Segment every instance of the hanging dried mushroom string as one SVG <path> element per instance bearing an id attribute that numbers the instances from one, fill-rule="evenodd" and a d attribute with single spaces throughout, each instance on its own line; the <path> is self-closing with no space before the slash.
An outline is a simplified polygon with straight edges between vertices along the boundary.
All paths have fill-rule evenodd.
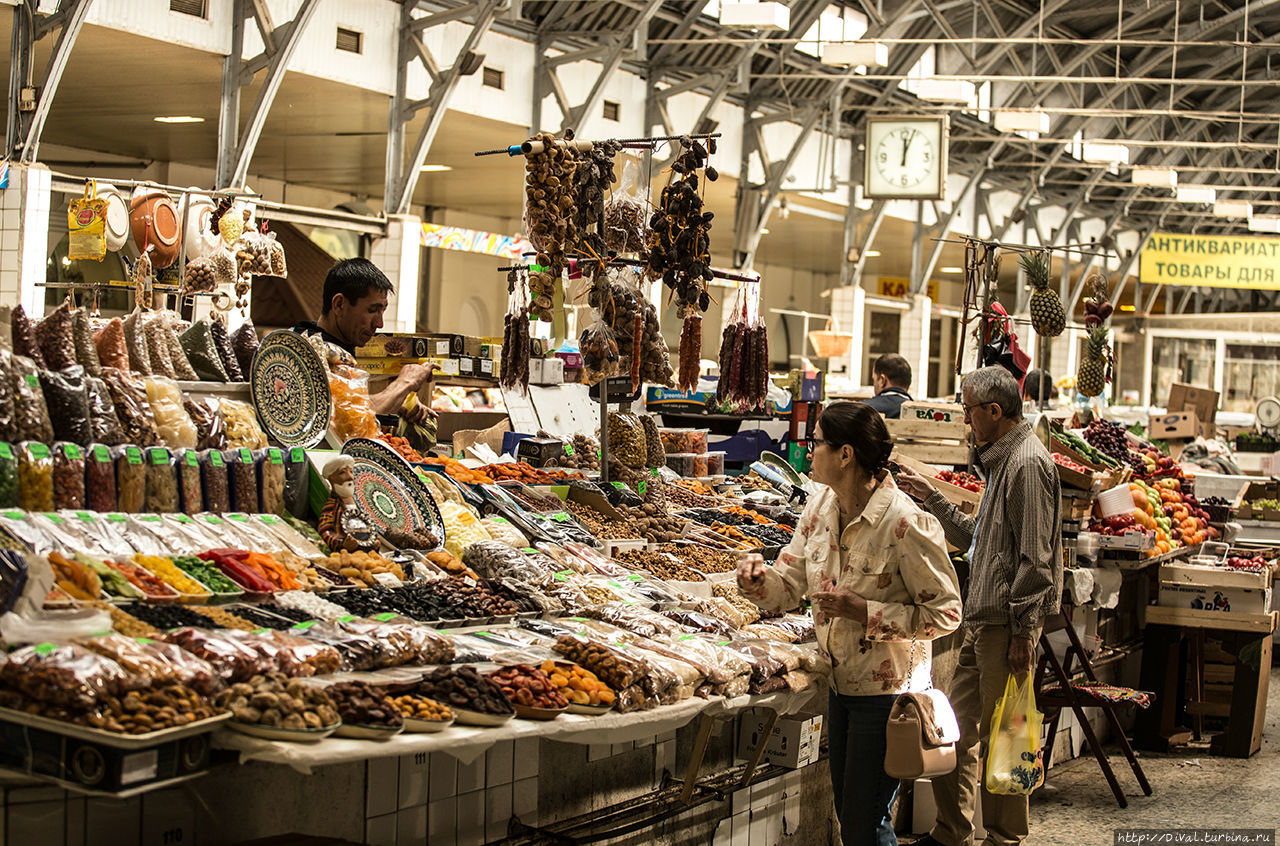
<path id="1" fill-rule="evenodd" d="M 500 370 L 500 385 L 505 389 L 513 389 L 518 387 L 522 390 L 527 390 L 531 349 L 529 334 L 529 284 L 527 271 L 513 270 L 508 273 L 508 304 L 504 322 L 504 334 Z"/>
<path id="2" fill-rule="evenodd" d="M 679 141 L 681 150 L 671 168 L 671 175 L 661 194 L 659 206 L 650 219 L 647 268 L 650 278 L 660 278 L 675 296 L 679 315 L 683 320 L 679 359 L 678 388 L 690 391 L 697 383 L 701 352 L 701 312 L 705 312 L 711 301 L 706 285 L 714 276 L 710 266 L 709 232 L 714 213 L 703 211 L 703 200 L 699 192 L 698 170 L 704 168 L 706 181 L 715 181 L 718 177 L 717 169 L 706 165 L 709 154 L 715 151 L 715 139 L 708 139 L 707 146 L 684 135 Z"/>
<path id="3" fill-rule="evenodd" d="M 728 405 L 740 413 L 764 407 L 768 386 L 768 368 L 769 364 L 767 332 L 759 311 L 759 285 L 757 281 L 744 283 L 739 289 L 732 307 L 733 317 L 723 332 L 719 357 L 720 377 L 717 389 L 717 402 Z"/>
<path id="4" fill-rule="evenodd" d="M 579 348 L 583 358 L 584 380 L 589 385 L 596 384 L 603 379 L 618 374 L 621 361 L 620 339 L 630 338 L 630 327 L 624 328 L 617 321 L 617 310 L 610 281 L 608 260 L 599 256 L 589 245 L 587 249 L 593 253 L 593 261 L 582 269 L 584 273 L 590 273 L 592 281 L 588 294 L 588 302 L 596 319 L 579 336 Z"/>
<path id="5" fill-rule="evenodd" d="M 535 262 L 538 268 L 529 274 L 530 317 L 551 322 L 555 285 L 567 265 L 567 254 L 578 245 L 578 230 L 574 210 L 575 204 L 574 191 L 575 175 L 580 162 L 580 155 L 576 147 L 558 140 L 549 133 L 540 133 L 531 139 L 535 151 L 526 155 L 526 197 L 525 224 L 529 238 L 538 253 Z M 572 134 L 567 132 L 565 141 L 571 140 Z"/>

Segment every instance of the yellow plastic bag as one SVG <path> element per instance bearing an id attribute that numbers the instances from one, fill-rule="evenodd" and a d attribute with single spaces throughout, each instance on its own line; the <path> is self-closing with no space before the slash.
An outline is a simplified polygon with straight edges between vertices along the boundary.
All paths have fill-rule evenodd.
<path id="1" fill-rule="evenodd" d="M 986 763 L 986 788 L 989 793 L 1008 795 L 1029 795 L 1042 784 L 1045 776 L 1041 740 L 1042 713 L 1036 709 L 1033 674 L 1028 671 L 1020 681 L 1012 674 L 1008 677 L 1003 697 L 996 705 L 991 721 Z"/>
<path id="2" fill-rule="evenodd" d="M 70 201 L 68 213 L 68 260 L 85 260 L 102 261 L 106 253 L 105 238 L 105 219 L 108 203 L 106 199 L 96 198 L 96 183 L 92 180 L 86 180 L 84 198 Z"/>

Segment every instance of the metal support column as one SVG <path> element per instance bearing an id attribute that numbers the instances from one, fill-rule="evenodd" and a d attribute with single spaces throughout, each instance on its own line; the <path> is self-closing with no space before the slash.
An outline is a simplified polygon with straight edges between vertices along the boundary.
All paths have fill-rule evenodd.
<path id="1" fill-rule="evenodd" d="M 299 44 L 303 30 L 314 15 L 320 0 L 304 0 L 292 20 L 277 27 L 273 26 L 266 5 L 258 0 L 240 0 L 234 4 L 232 52 L 224 60 L 222 107 L 220 114 L 218 160 L 216 182 L 218 188 L 243 187 L 249 165 L 272 105 L 282 83 L 289 63 Z M 248 61 L 242 61 L 243 31 L 247 11 L 252 13 L 259 29 L 264 35 L 264 53 Z M 265 68 L 266 74 L 241 136 L 239 130 L 239 88 L 251 82 L 258 71 Z"/>
<path id="2" fill-rule="evenodd" d="M 94 0 L 61 0 L 55 13 L 37 20 L 37 0 L 21 0 L 15 8 L 11 44 L 9 102 L 6 137 L 8 154 L 17 154 L 20 161 L 30 163 L 35 162 L 41 135 L 75 43 Z M 41 84 L 37 87 L 32 77 L 35 43 L 56 28 L 60 30 Z M 28 109 L 22 92 L 33 87 L 38 91 L 33 108 Z M 24 129 L 22 116 L 28 113 L 30 118 Z"/>

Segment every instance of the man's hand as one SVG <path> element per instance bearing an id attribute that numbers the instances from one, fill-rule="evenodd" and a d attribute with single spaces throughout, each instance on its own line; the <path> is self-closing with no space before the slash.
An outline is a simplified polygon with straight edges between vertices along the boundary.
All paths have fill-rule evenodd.
<path id="1" fill-rule="evenodd" d="M 420 424 L 438 416 L 428 407 L 420 402 L 410 408 L 401 410 L 400 417 L 407 422 L 411 424 Z"/>
<path id="2" fill-rule="evenodd" d="M 857 594 L 836 588 L 834 580 L 829 579 L 823 582 L 823 590 L 811 593 L 810 599 L 825 619 L 840 617 L 848 618 L 865 625 L 867 618 L 867 604 L 865 599 Z"/>
<path id="3" fill-rule="evenodd" d="M 410 363 L 403 366 L 397 378 L 412 391 L 416 391 L 432 379 L 436 367 L 435 363 L 422 364 Z"/>
<path id="4" fill-rule="evenodd" d="M 1034 643 L 1029 637 L 1011 636 L 1008 654 L 1008 663 L 1011 674 L 1016 676 L 1024 674 L 1031 670 L 1035 652 Z"/>
<path id="5" fill-rule="evenodd" d="M 765 564 L 763 556 L 757 553 L 751 553 L 740 558 L 737 567 L 737 584 L 745 595 L 758 597 L 763 590 L 765 583 Z"/>
<path id="6" fill-rule="evenodd" d="M 923 500 L 936 490 L 928 479 L 909 467 L 900 464 L 898 470 L 894 475 L 897 486 L 907 494 L 919 500 Z"/>

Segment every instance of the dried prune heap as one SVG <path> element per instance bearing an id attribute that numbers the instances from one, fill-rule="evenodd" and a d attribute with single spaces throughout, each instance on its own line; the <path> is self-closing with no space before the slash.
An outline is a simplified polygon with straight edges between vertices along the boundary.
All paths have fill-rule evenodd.
<path id="1" fill-rule="evenodd" d="M 551 321 L 555 284 L 566 267 L 569 252 L 577 247 L 579 235 L 576 219 L 574 190 L 576 173 L 581 161 L 581 155 L 575 146 L 559 140 L 549 133 L 540 133 L 531 140 L 536 151 L 526 155 L 526 201 L 525 220 L 528 236 L 538 253 L 535 262 L 538 268 L 529 274 L 531 300 L 529 311 L 532 318 Z"/>
<path id="2" fill-rule="evenodd" d="M 650 278 L 661 278 L 664 284 L 674 292 L 679 314 L 684 321 L 681 340 L 677 385 L 684 391 L 696 387 L 701 353 L 701 315 L 711 304 L 706 285 L 712 278 L 709 231 L 714 216 L 712 212 L 704 212 L 698 170 L 703 169 L 703 177 L 710 182 L 719 178 L 715 168 L 706 166 L 710 148 L 714 150 L 714 142 L 709 139 L 707 146 L 686 136 L 679 139 L 680 151 L 671 167 L 671 179 L 662 192 L 658 208 L 651 217 L 647 269 Z"/>

